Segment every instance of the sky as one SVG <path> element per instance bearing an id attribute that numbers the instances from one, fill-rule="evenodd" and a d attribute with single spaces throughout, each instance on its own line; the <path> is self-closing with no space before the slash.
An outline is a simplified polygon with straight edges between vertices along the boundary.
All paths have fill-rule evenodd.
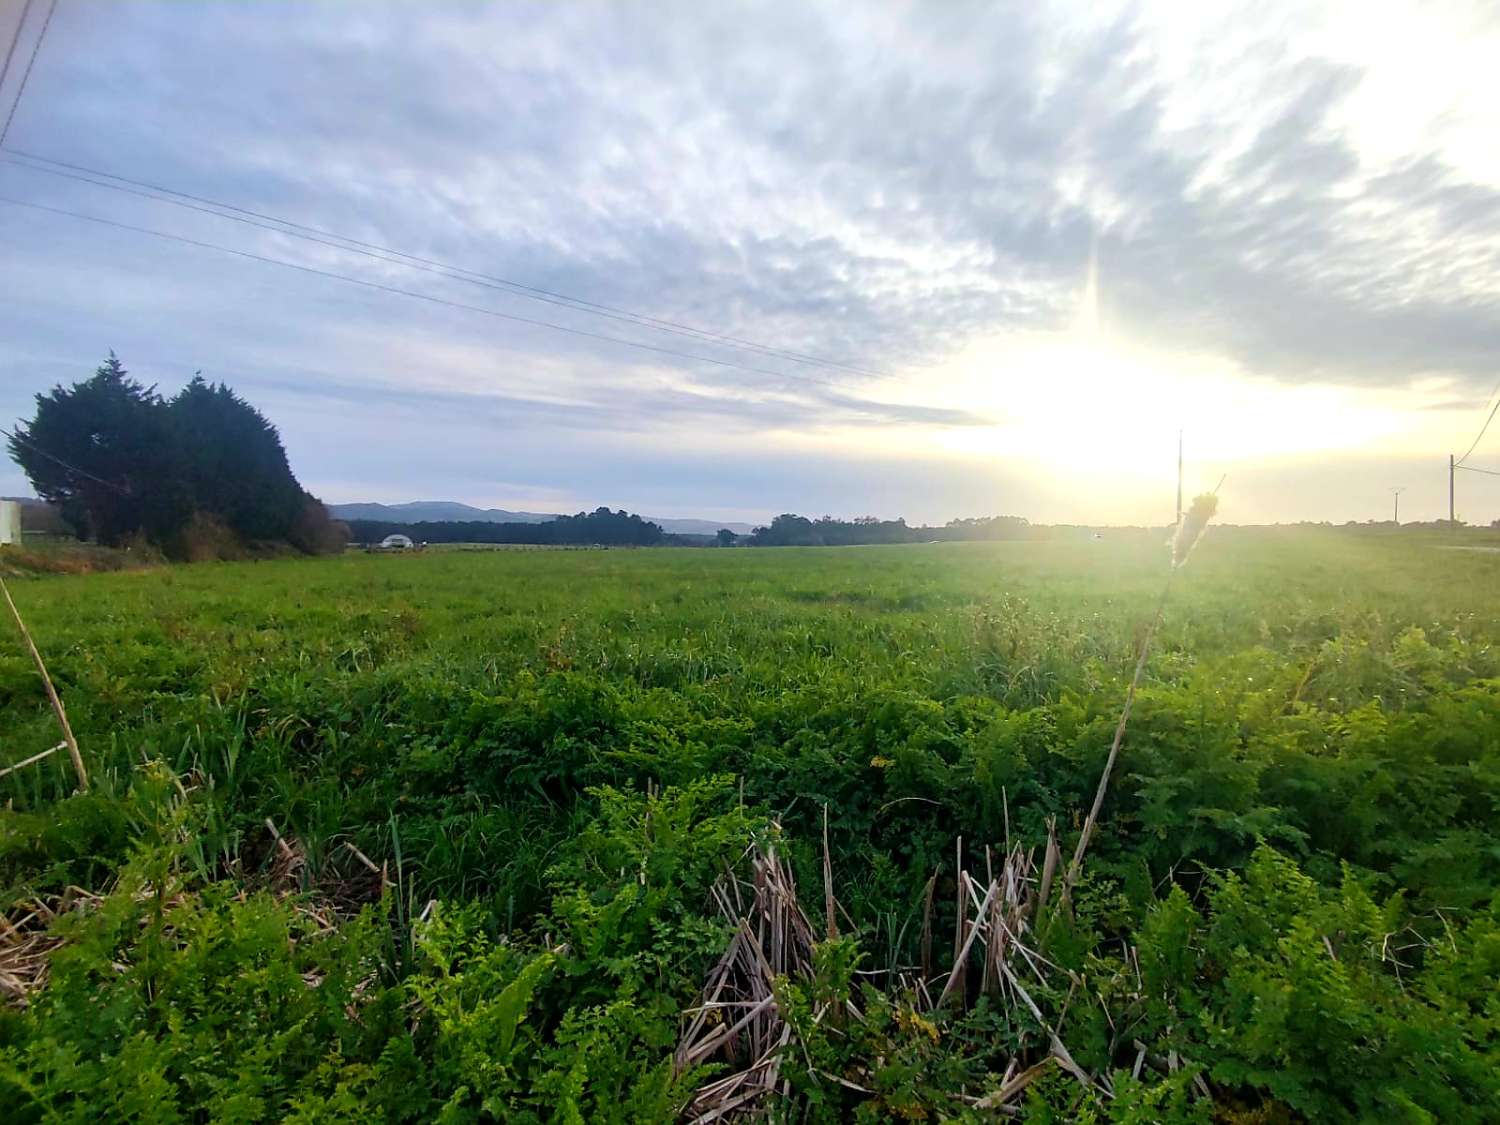
<path id="1" fill-rule="evenodd" d="M 302 483 L 328 502 L 440 499 L 549 512 L 598 507 L 758 523 L 781 511 L 933 521 L 998 513 L 1055 523 L 1170 522 L 1181 429 L 1188 494 L 1219 483 L 1226 522 L 1388 519 L 1399 486 L 1403 520 L 1446 517 L 1449 453 L 1464 453 L 1485 419 L 1500 373 L 1500 9 L 1492 3 L 911 3 L 241 4 L 58 0 L 0 151 L 0 420 L 30 418 L 35 393 L 86 377 L 112 348 L 137 378 L 172 393 L 197 372 L 230 383 L 277 424 Z M 342 236 L 315 240 L 173 204 L 141 186 L 80 182 L 47 161 L 151 185 Z M 1473 523 L 1500 518 L 1500 477 L 1459 472 L 1457 514 Z M 14 104 L 48 1 L 34 0 L 0 93 L 0 114 Z M 1500 424 L 1468 463 L 1500 471 Z M 22 3 L 0 0 L 0 48 L 10 41 Z M 28 492 L 18 468 L 4 465 L 0 493 Z M 348 238 L 422 259 L 357 253 Z"/>

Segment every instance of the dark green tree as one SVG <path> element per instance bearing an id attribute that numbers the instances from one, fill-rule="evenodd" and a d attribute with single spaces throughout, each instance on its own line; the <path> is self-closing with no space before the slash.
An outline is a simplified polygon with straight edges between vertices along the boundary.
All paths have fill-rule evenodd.
<path id="1" fill-rule="evenodd" d="M 793 513 L 784 513 L 774 518 L 770 525 L 753 529 L 750 540 L 751 546 L 823 545 L 811 520 Z"/>
<path id="2" fill-rule="evenodd" d="M 733 531 L 726 528 L 720 528 L 716 534 L 716 545 L 722 547 L 728 547 L 733 546 L 739 537 Z"/>
<path id="3" fill-rule="evenodd" d="M 184 479 L 197 511 L 212 514 L 242 538 L 250 540 L 288 539 L 303 509 L 305 496 L 290 467 L 278 432 L 261 413 L 224 384 L 211 384 L 198 375 L 167 405 L 173 436 L 181 455 Z"/>
<path id="4" fill-rule="evenodd" d="M 36 397 L 37 413 L 29 423 L 18 423 L 8 444 L 11 456 L 22 467 L 39 496 L 56 506 L 78 531 L 107 545 L 121 545 L 140 535 L 158 541 L 191 515 L 191 497 L 185 484 L 160 395 L 131 378 L 113 352 L 92 377 L 67 389 L 60 385 Z"/>
<path id="5" fill-rule="evenodd" d="M 37 396 L 37 415 L 28 423 L 18 424 L 8 448 L 42 498 L 54 504 L 81 535 L 115 547 L 141 537 L 180 558 L 222 557 L 237 553 L 247 541 L 283 541 L 310 553 L 340 549 L 347 530 L 330 519 L 324 506 L 301 488 L 290 468 L 277 431 L 261 413 L 226 386 L 196 378 L 170 401 L 131 378 L 113 352 L 90 379 Z"/>

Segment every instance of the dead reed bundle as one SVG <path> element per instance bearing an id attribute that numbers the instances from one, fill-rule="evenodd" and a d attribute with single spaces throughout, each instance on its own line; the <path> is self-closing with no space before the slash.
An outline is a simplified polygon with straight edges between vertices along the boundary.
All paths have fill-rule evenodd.
<path id="1" fill-rule="evenodd" d="M 18 906 L 9 917 L 0 916 L 0 990 L 7 1004 L 22 1008 L 28 1004 L 30 995 L 45 985 L 51 952 L 65 940 L 54 932 L 54 924 L 61 915 L 93 908 L 101 901 L 100 896 L 71 885 L 60 894 L 46 898 L 34 897 Z"/>
<path id="2" fill-rule="evenodd" d="M 779 1074 L 782 1054 L 792 1036 L 776 1005 L 775 983 L 778 978 L 811 974 L 814 928 L 798 902 L 794 876 L 772 844 L 751 853 L 751 880 L 747 882 L 728 871 L 712 891 L 721 914 L 735 924 L 735 932 L 726 951 L 708 975 L 700 1004 L 684 1013 L 691 1018 L 673 1059 L 679 1072 L 715 1058 L 748 1064 L 699 1088 L 685 1111 L 686 1120 L 705 1123 L 729 1117 L 755 1114 L 768 1094 L 788 1091 Z"/>
<path id="3" fill-rule="evenodd" d="M 325 863 L 308 886 L 306 850 L 295 836 L 283 836 L 269 819 L 265 822 L 275 847 L 261 876 L 244 879 L 237 897 L 241 902 L 257 890 L 273 895 L 311 925 L 311 933 L 327 935 L 369 903 L 378 901 L 389 882 L 384 864 L 378 867 L 352 844 L 344 846 L 357 865 Z M 0 919 L 0 997 L 10 1006 L 25 1007 L 35 993 L 46 985 L 50 955 L 67 940 L 56 924 L 67 915 L 89 913 L 104 904 L 109 892 L 96 893 L 71 885 L 56 895 L 30 897 Z M 189 900 L 193 892 L 176 882 L 159 898 L 156 887 L 146 882 L 134 891 L 136 902 L 158 902 L 169 911 Z M 320 982 L 311 975 L 304 978 L 311 988 Z"/>
<path id="4" fill-rule="evenodd" d="M 1039 918 L 1044 918 L 1060 856 L 1054 821 L 1050 821 L 1041 871 L 1036 868 L 1033 851 L 1016 844 L 1009 846 L 996 873 L 989 848 L 985 850 L 986 885 L 961 866 L 961 840 L 957 883 L 959 903 L 955 958 L 933 1007 L 954 1003 L 963 1006 L 982 993 L 1005 1007 L 1024 1008 L 1043 1029 L 1049 1027 L 1026 982 L 1048 984 L 1050 974 L 1065 972 L 1045 959 L 1033 940 Z M 1019 1056 L 1011 1059 L 1002 1088 L 983 1101 L 986 1108 L 998 1108 L 1018 1096 L 1050 1063 L 1056 1063 L 1086 1086 L 1101 1084 L 1078 1065 L 1055 1030 L 1048 1030 L 1048 1056 L 1042 1069 Z M 979 972 L 977 986 L 967 978 L 976 961 Z M 929 982 L 921 981 L 917 992 L 927 998 Z M 1023 1073 L 1031 1076 L 1018 1083 L 1014 1080 Z"/>
<path id="5" fill-rule="evenodd" d="M 701 1086 L 684 1109 L 684 1121 L 702 1123 L 763 1115 L 771 1098 L 790 1092 L 780 1072 L 781 1060 L 795 1047 L 793 1032 L 777 1007 L 776 978 L 812 976 L 815 930 L 798 901 L 795 880 L 772 844 L 750 852 L 750 881 L 728 871 L 712 891 L 719 910 L 736 927 L 728 948 L 707 976 L 699 1002 L 683 1014 L 688 1020 L 674 1058 L 679 1072 L 706 1062 L 727 1062 L 736 1069 Z M 944 973 L 930 974 L 933 873 L 924 901 L 923 966 L 891 973 L 885 982 L 889 993 L 915 997 L 922 1009 L 965 1008 L 984 994 L 994 1003 L 1023 1009 L 1046 1033 L 1046 1051 L 1040 1059 L 1019 1054 L 1011 1060 L 999 1088 L 985 1097 L 966 1099 L 975 1106 L 1005 1112 L 1032 1081 L 1056 1065 L 1087 1086 L 1109 1087 L 1079 1066 L 1032 996 L 1033 983 L 1046 984 L 1052 974 L 1063 973 L 1036 948 L 1035 928 L 1046 911 L 1062 857 L 1051 822 L 1040 869 L 1032 849 L 1009 845 L 997 868 L 991 850 L 985 849 L 983 880 L 963 866 L 962 840 L 958 841 L 956 887 L 957 908 L 952 963 Z M 825 843 L 824 898 L 830 938 L 836 902 Z M 863 1020 L 863 1012 L 850 1000 L 844 1013 L 815 1010 L 814 1021 L 832 1017 Z M 866 1088 L 846 1077 L 825 1076 L 854 1090 Z"/>
<path id="6" fill-rule="evenodd" d="M 9 916 L 0 916 L 0 994 L 7 1005 L 25 1008 L 33 995 L 46 986 L 51 955 L 67 941 L 56 923 L 68 915 L 86 914 L 100 908 L 108 896 L 70 885 L 57 895 L 32 897 L 15 908 Z M 330 902 L 305 899 L 291 891 L 277 896 L 283 900 L 295 898 L 290 908 L 311 925 L 311 932 L 320 936 L 332 933 L 347 915 L 337 910 Z M 178 888 L 160 899 L 160 904 L 167 912 L 188 902 L 193 892 Z M 156 887 L 146 884 L 136 890 L 133 897 L 138 902 L 158 902 Z M 315 987 L 321 980 L 311 973 L 303 978 L 310 987 Z M 171 941 L 173 931 L 169 925 L 163 935 Z M 151 921 L 143 915 L 140 924 L 144 929 Z M 238 897 L 243 901 L 249 892 L 242 890 Z"/>

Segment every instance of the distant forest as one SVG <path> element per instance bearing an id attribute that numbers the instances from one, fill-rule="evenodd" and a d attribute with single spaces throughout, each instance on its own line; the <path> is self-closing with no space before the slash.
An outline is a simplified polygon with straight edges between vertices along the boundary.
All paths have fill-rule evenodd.
<path id="1" fill-rule="evenodd" d="M 604 508 L 539 523 L 500 523 L 480 521 L 430 521 L 407 523 L 355 519 L 347 522 L 354 542 L 377 543 L 392 534 L 403 534 L 420 543 L 442 544 L 459 543 L 555 545 L 643 546 L 662 545 L 705 546 L 824 546 L 945 541 L 1019 539 L 1035 537 L 1039 530 L 1022 518 L 1006 516 L 955 520 L 943 526 L 909 526 L 902 520 L 811 518 L 786 513 L 743 537 L 723 528 L 716 536 L 671 535 L 658 525 L 633 514 Z"/>
<path id="2" fill-rule="evenodd" d="M 749 546 L 824 546 L 945 541 L 1021 539 L 1034 537 L 1036 529 L 1022 517 L 1004 516 L 954 520 L 942 526 L 908 526 L 904 519 L 888 520 L 866 517 L 848 521 L 825 516 L 815 521 L 793 513 L 776 516 L 769 526 L 755 528 L 744 540 Z M 719 542 L 725 541 L 721 531 Z"/>
<path id="3" fill-rule="evenodd" d="M 540 523 L 499 523 L 483 521 L 430 521 L 407 523 L 367 520 L 348 520 L 351 538 L 358 543 L 378 543 L 391 534 L 403 534 L 420 543 L 470 543 L 493 544 L 637 546 L 661 545 L 670 539 L 660 526 L 633 514 L 601 507 L 592 512 L 560 517 Z"/>

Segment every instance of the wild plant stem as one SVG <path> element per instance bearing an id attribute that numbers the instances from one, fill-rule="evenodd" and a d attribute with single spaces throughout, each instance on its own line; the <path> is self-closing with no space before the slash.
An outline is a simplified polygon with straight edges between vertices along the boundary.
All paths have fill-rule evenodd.
<path id="1" fill-rule="evenodd" d="M 1071 894 L 1081 869 L 1082 862 L 1096 825 L 1122 743 L 1138 686 L 1146 664 L 1154 635 L 1162 620 L 1175 573 L 1175 567 L 1168 575 L 1153 619 L 1145 634 L 1108 755 L 1096 791 L 1094 800 L 1066 874 L 1063 890 L 1064 905 L 1071 904 Z"/>
<path id="2" fill-rule="evenodd" d="M 64 707 L 54 687 L 42 658 L 12 598 L 4 579 L 0 577 L 0 589 L 40 675 L 53 710 L 58 721 L 72 761 L 79 789 L 85 792 L 88 788 L 88 778 L 79 747 L 69 724 Z"/>

